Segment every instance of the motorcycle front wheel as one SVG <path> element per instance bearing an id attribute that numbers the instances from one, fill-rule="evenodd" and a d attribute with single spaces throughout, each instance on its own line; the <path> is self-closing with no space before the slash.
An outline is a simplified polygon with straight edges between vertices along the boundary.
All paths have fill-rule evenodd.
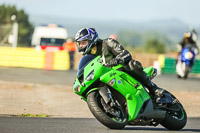
<path id="1" fill-rule="evenodd" d="M 187 79 L 189 74 L 189 68 L 190 70 L 189 66 L 186 66 L 185 72 L 184 79 Z"/>
<path id="2" fill-rule="evenodd" d="M 99 93 L 98 91 L 94 91 L 90 93 L 89 93 L 87 97 L 87 103 L 90 110 L 97 120 L 103 124 L 105 126 L 111 129 L 122 129 L 126 126 L 127 122 L 127 116 L 125 112 L 122 108 L 120 109 L 112 109 L 113 113 L 109 113 L 109 111 L 105 109 L 105 106 L 107 106 L 103 100 L 103 99 Z M 112 115 L 114 114 L 119 114 L 117 115 Z"/>

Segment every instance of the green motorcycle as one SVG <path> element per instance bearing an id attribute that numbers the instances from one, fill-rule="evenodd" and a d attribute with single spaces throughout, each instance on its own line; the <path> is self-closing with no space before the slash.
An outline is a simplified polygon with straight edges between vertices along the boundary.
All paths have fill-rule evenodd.
<path id="1" fill-rule="evenodd" d="M 131 125 L 156 126 L 159 124 L 170 130 L 179 130 L 183 128 L 186 124 L 187 120 L 187 116 L 185 111 L 178 99 L 169 92 L 166 92 L 163 97 L 166 99 L 162 102 L 158 103 L 156 101 L 157 98 L 150 95 L 148 89 L 143 85 L 128 74 L 122 71 L 123 66 L 121 65 L 115 66 L 111 68 L 105 66 L 101 56 L 85 55 L 87 56 L 83 56 L 79 64 L 79 68 L 73 89 L 75 93 L 81 96 L 87 103 L 90 110 L 97 120 L 107 127 L 111 129 L 123 129 L 127 125 Z M 145 73 L 152 79 L 156 76 L 156 72 L 153 67 L 144 68 Z"/>

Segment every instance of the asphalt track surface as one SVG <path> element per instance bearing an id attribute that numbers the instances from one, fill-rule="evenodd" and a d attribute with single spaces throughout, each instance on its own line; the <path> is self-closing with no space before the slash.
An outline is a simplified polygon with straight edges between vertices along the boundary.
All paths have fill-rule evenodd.
<path id="1" fill-rule="evenodd" d="M 192 118 L 188 119 L 187 125 L 181 130 L 179 131 L 170 131 L 166 129 L 160 125 L 156 127 L 148 126 L 127 126 L 122 130 L 112 130 L 107 128 L 97 121 L 96 119 L 92 118 L 34 118 L 14 117 L 0 117 L 0 132 L 3 133 L 139 133 L 169 133 L 187 133 L 200 132 L 200 118 Z"/>

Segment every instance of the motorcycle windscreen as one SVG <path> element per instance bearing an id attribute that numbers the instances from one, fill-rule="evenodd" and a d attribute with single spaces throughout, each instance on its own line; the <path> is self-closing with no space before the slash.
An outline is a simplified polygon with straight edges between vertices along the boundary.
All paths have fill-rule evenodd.
<path id="1" fill-rule="evenodd" d="M 86 55 L 82 57 L 79 63 L 78 70 L 78 76 L 79 78 L 82 74 L 84 70 L 85 66 L 87 66 L 87 64 L 89 64 L 95 57 L 96 59 L 96 56 L 89 54 L 90 55 Z"/>

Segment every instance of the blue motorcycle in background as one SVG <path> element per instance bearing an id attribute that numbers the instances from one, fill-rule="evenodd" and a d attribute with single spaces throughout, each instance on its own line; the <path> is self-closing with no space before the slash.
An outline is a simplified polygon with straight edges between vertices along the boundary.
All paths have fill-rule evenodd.
<path id="1" fill-rule="evenodd" d="M 178 78 L 182 78 L 187 79 L 188 77 L 188 75 L 190 71 L 191 70 L 195 60 L 195 54 L 196 56 L 194 48 L 190 46 L 185 46 L 182 50 L 181 54 L 178 57 L 178 59 L 176 65 L 176 70 L 177 76 Z"/>

